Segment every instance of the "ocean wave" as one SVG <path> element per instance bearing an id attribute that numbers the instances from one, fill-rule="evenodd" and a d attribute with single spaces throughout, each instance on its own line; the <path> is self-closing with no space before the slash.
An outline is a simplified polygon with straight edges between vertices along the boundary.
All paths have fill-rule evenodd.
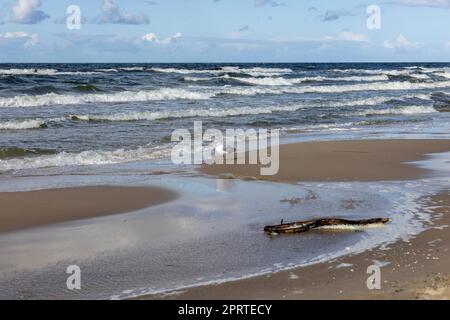
<path id="1" fill-rule="evenodd" d="M 376 82 L 359 84 L 343 85 L 313 86 L 298 87 L 270 88 L 247 87 L 241 88 L 237 87 L 229 88 L 224 88 L 217 94 L 221 95 L 226 94 L 248 96 L 262 94 L 281 94 L 290 93 L 294 94 L 307 93 L 338 93 L 358 91 L 382 91 L 411 90 L 424 89 L 445 88 L 450 87 L 450 81 L 446 81 L 430 83 L 412 83 L 405 81 L 400 82 Z"/>
<path id="2" fill-rule="evenodd" d="M 41 118 L 31 119 L 16 120 L 2 121 L 0 123 L 0 130 L 19 130 L 38 129 L 47 128 L 48 124 L 52 122 L 62 122 L 67 119 L 62 117 L 60 118 L 51 118 L 45 119 Z"/>
<path id="3" fill-rule="evenodd" d="M 35 69 L 31 68 L 21 69 L 16 69 L 12 68 L 14 69 L 0 69 L 0 75 L 45 75 L 49 76 L 64 75 L 87 75 L 98 74 L 98 72 L 94 72 L 88 71 L 84 72 L 80 71 L 59 71 L 55 69 Z"/>
<path id="4" fill-rule="evenodd" d="M 293 78 L 271 77 L 246 78 L 229 76 L 227 73 L 226 75 L 213 77 L 190 77 L 188 76 L 183 78 L 184 81 L 198 82 L 201 81 L 211 81 L 223 79 L 228 80 L 226 79 L 233 80 L 243 83 L 264 86 L 289 86 L 302 83 L 310 82 L 333 81 L 345 81 L 364 82 L 381 81 L 385 81 L 389 80 L 389 77 L 385 75 L 354 76 L 342 77 L 325 77 L 321 76 L 311 77 Z"/>
<path id="5" fill-rule="evenodd" d="M 21 130 L 32 129 L 43 128 L 47 125 L 46 124 L 45 120 L 41 119 L 32 119 L 28 120 L 18 120 L 4 121 L 0 122 L 0 130 Z"/>
<path id="6" fill-rule="evenodd" d="M 294 72 L 293 70 L 288 68 L 264 68 L 260 67 L 248 68 L 243 68 L 231 66 L 227 66 L 216 69 L 195 69 L 173 68 L 160 68 L 154 67 L 150 69 L 155 72 L 166 73 L 191 74 L 225 74 L 229 73 L 242 74 L 246 74 L 254 77 L 263 76 L 274 76 L 286 74 Z"/>
<path id="7" fill-rule="evenodd" d="M 440 71 L 433 74 L 435 74 L 435 75 L 448 79 L 450 79 L 450 72 L 446 71 Z"/>
<path id="8" fill-rule="evenodd" d="M 141 71 L 145 71 L 145 67 L 119 67 L 117 68 L 101 68 L 95 69 L 95 72 L 100 73 L 107 73 L 125 71 L 132 72 Z"/>
<path id="9" fill-rule="evenodd" d="M 243 115 L 269 114 L 275 112 L 294 112 L 302 109 L 318 107 L 326 107 L 330 106 L 335 107 L 358 106 L 374 106 L 384 104 L 393 101 L 401 101 L 407 99 L 412 99 L 431 100 L 430 95 L 407 95 L 396 97 L 381 96 L 364 99 L 352 99 L 335 102 L 329 102 L 316 104 L 314 103 L 296 103 L 284 105 L 276 105 L 264 107 L 253 107 L 245 106 L 245 107 L 221 109 L 217 108 L 201 109 L 168 110 L 156 111 L 130 112 L 124 113 L 102 114 L 97 115 L 93 114 L 79 114 L 69 115 L 68 118 L 74 121 L 148 121 L 175 118 L 206 117 L 225 117 Z"/>
<path id="10" fill-rule="evenodd" d="M 96 165 L 101 165 L 136 161 L 143 160 L 157 159 L 170 154 L 170 149 L 166 148 L 162 148 L 138 147 L 140 148 L 128 150 L 121 149 L 110 151 L 97 151 L 91 150 L 78 153 L 61 152 L 56 154 L 35 156 L 29 157 L 0 160 L 0 171 L 20 170 L 27 169 L 33 169 L 51 167 L 73 166 Z M 26 154 L 20 154 L 17 156 L 28 155 Z"/>
<path id="11" fill-rule="evenodd" d="M 130 121 L 155 120 L 175 118 L 204 117 L 225 117 L 242 115 L 246 115 L 269 114 L 275 112 L 279 112 L 296 111 L 304 107 L 297 104 L 295 105 L 260 107 L 246 107 L 222 109 L 192 109 L 173 111 L 173 110 L 150 112 L 152 111 L 122 113 L 95 115 L 70 115 L 69 118 L 73 120 L 84 121 Z"/>
<path id="12" fill-rule="evenodd" d="M 331 77 L 325 77 L 319 76 L 315 77 L 293 78 L 270 77 L 254 78 L 227 77 L 230 79 L 236 80 L 245 83 L 257 85 L 272 86 L 288 86 L 308 82 L 333 81 L 353 81 L 357 82 L 372 81 L 382 81 L 389 80 L 388 76 L 384 75 L 375 75 L 373 76 L 360 76 L 338 77 L 335 78 Z"/>
<path id="13" fill-rule="evenodd" d="M 20 157 L 28 156 L 32 155 L 36 156 L 37 155 L 44 155 L 53 154 L 55 150 L 41 149 L 33 149 L 17 147 L 13 146 L 14 147 L 10 147 L 0 148 L 0 159 L 4 159 Z M 6 160 L 0 160 L 0 164 L 1 163 Z"/>
<path id="14" fill-rule="evenodd" d="M 405 107 L 398 108 L 376 109 L 370 109 L 355 113 L 353 114 L 361 116 L 373 115 L 394 114 L 420 114 L 433 113 L 438 112 L 436 109 L 431 106 L 409 106 Z"/>
<path id="15" fill-rule="evenodd" d="M 417 71 L 410 69 L 399 69 L 401 70 L 394 69 L 390 70 L 382 69 L 355 69 L 349 68 L 351 69 L 332 69 L 329 71 L 340 73 L 346 73 L 367 74 L 374 74 L 395 75 L 408 75 Z"/>
<path id="16" fill-rule="evenodd" d="M 388 96 L 376 96 L 364 99 L 347 100 L 340 102 L 331 102 L 328 104 L 338 107 L 353 106 L 351 105 L 362 106 L 372 106 L 384 104 L 397 101 L 404 101 L 408 99 L 418 99 L 426 101 L 431 101 L 432 99 L 430 94 L 415 94 L 411 95 L 395 96 L 396 97 Z"/>
<path id="17" fill-rule="evenodd" d="M 99 102 L 119 103 L 145 101 L 158 100 L 176 100 L 180 99 L 193 100 L 201 100 L 211 98 L 212 94 L 183 90 L 185 89 L 178 89 L 164 88 L 164 89 L 144 91 L 126 91 L 109 94 L 96 94 L 74 95 L 64 95 L 51 93 L 43 95 L 22 95 L 9 98 L 0 98 L 0 107 L 33 107 L 53 105 L 64 105 L 83 104 Z"/>

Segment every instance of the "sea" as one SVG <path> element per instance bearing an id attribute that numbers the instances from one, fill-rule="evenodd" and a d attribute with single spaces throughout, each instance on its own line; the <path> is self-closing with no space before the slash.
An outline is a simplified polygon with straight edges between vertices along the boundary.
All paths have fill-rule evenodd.
<path id="1" fill-rule="evenodd" d="M 173 130 L 183 128 L 192 129 L 194 120 L 203 122 L 203 127 L 220 129 L 231 128 L 276 128 L 281 130 L 282 138 L 298 140 L 322 140 L 356 138 L 416 137 L 443 138 L 449 136 L 450 102 L 450 63 L 381 63 L 299 64 L 288 63 L 284 64 L 0 64 L 0 174 L 21 174 L 45 168 L 60 172 L 70 168 L 102 165 L 168 159 L 173 143 L 170 138 Z"/>

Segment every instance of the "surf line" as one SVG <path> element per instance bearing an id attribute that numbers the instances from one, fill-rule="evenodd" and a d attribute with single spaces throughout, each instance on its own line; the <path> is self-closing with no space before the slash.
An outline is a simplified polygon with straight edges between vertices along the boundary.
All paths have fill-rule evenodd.
<path id="1" fill-rule="evenodd" d="M 193 138 L 189 129 L 178 129 L 174 130 L 171 136 L 171 141 L 178 143 L 172 147 L 171 154 L 172 163 L 178 165 L 205 164 L 209 165 L 216 164 L 260 164 L 260 171 L 261 175 L 274 175 L 278 173 L 279 167 L 279 129 L 270 129 L 270 134 L 268 129 L 247 129 L 227 128 L 224 133 L 220 130 L 211 128 L 203 131 L 202 121 L 194 121 Z M 248 157 L 242 156 L 248 149 Z"/>

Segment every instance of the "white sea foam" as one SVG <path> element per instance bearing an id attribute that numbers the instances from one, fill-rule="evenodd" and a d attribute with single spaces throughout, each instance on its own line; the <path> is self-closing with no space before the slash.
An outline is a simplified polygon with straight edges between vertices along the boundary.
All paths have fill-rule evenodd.
<path id="1" fill-rule="evenodd" d="M 205 117 L 223 117 L 243 115 L 269 114 L 275 112 L 293 112 L 302 109 L 327 106 L 339 107 L 352 106 L 374 106 L 386 103 L 394 99 L 400 101 L 405 99 L 416 98 L 427 100 L 431 99 L 429 95 L 406 95 L 397 97 L 382 96 L 356 100 L 350 99 L 337 102 L 330 102 L 317 104 L 311 103 L 299 103 L 283 105 L 277 105 L 262 107 L 251 107 L 247 106 L 243 107 L 222 109 L 218 108 L 170 110 L 114 113 L 112 114 L 80 114 L 70 115 L 69 118 L 74 120 L 89 121 L 148 121 L 172 118 Z M 426 112 L 420 108 L 416 108 L 411 108 L 402 112 L 407 114 L 408 110 L 415 114 L 414 110 L 418 110 L 417 114 Z M 385 110 L 395 110 L 393 109 L 383 109 Z M 387 111 L 384 113 L 390 113 Z"/>
<path id="2" fill-rule="evenodd" d="M 286 106 L 252 107 L 231 108 L 225 109 L 209 108 L 211 109 L 190 109 L 174 111 L 174 110 L 155 111 L 155 112 L 150 111 L 138 112 L 120 113 L 97 115 L 71 115 L 71 119 L 76 119 L 84 121 L 129 121 L 154 120 L 172 118 L 203 117 L 223 117 L 243 115 L 269 114 L 275 112 L 283 112 L 296 111 L 304 107 L 300 105 L 288 105 Z"/>
<path id="3" fill-rule="evenodd" d="M 416 73 L 418 74 L 409 74 L 410 77 L 421 80 L 427 80 L 431 78 L 428 75 L 424 74 Z"/>
<path id="4" fill-rule="evenodd" d="M 375 75 L 373 76 L 360 76 L 338 77 L 335 78 L 331 77 L 323 77 L 319 76 L 315 77 L 293 78 L 270 77 L 256 78 L 249 78 L 231 77 L 227 77 L 235 80 L 245 83 L 268 86 L 288 86 L 306 82 L 317 81 L 350 81 L 361 82 L 368 81 L 366 82 L 375 81 L 384 81 L 390 79 L 385 75 Z"/>
<path id="5" fill-rule="evenodd" d="M 170 149 L 142 147 L 130 150 L 121 149 L 110 151 L 93 151 L 93 150 L 76 153 L 63 152 L 52 155 L 43 155 L 35 157 L 16 158 L 12 159 L 0 160 L 0 171 L 31 169 L 51 167 L 73 166 L 94 165 L 101 165 L 136 161 L 143 160 L 157 159 L 170 154 Z"/>
<path id="6" fill-rule="evenodd" d="M 438 71 L 440 72 L 436 72 L 435 75 L 446 78 L 446 79 L 450 79 L 450 72 L 442 71 Z"/>
<path id="7" fill-rule="evenodd" d="M 431 96 L 428 94 L 417 94 L 413 95 L 394 96 L 396 97 L 388 96 L 376 96 L 364 99 L 354 99 L 346 100 L 339 102 L 329 102 L 328 104 L 336 107 L 353 106 L 353 105 L 360 106 L 373 106 L 387 103 L 394 100 L 399 101 L 403 101 L 407 99 L 419 99 L 427 101 L 431 101 Z"/>
<path id="8" fill-rule="evenodd" d="M 262 94 L 307 93 L 338 93 L 358 91 L 384 91 L 409 90 L 443 88 L 450 87 L 450 81 L 445 81 L 429 83 L 412 83 L 405 81 L 400 82 L 377 82 L 357 84 L 345 85 L 312 86 L 296 87 L 269 88 L 255 87 L 247 87 L 243 88 L 237 87 L 227 88 L 223 88 L 220 93 L 224 94 L 241 95 L 249 95 L 247 96 Z"/>
<path id="9" fill-rule="evenodd" d="M 293 72 L 292 69 L 286 68 L 264 68 L 260 67 L 250 68 L 241 68 L 232 66 L 228 66 L 217 69 L 195 69 L 173 68 L 162 68 L 154 67 L 150 69 L 155 72 L 167 73 L 190 74 L 219 74 L 230 73 L 245 74 L 250 75 L 255 77 L 262 76 L 275 76 L 289 73 Z"/>
<path id="10" fill-rule="evenodd" d="M 14 120 L 2 121 L 0 123 L 0 130 L 19 130 L 36 129 L 44 127 L 44 126 L 50 122 L 62 122 L 66 120 L 66 118 L 62 117 L 60 118 L 53 118 L 43 119 L 43 118 Z"/>
<path id="11" fill-rule="evenodd" d="M 41 95 L 24 95 L 0 98 L 0 107 L 28 107 L 54 105 L 64 105 L 83 104 L 99 102 L 121 103 L 126 102 L 132 102 L 158 100 L 175 100 L 179 99 L 196 100 L 209 99 L 212 94 L 183 90 L 185 89 L 178 89 L 164 88 L 164 89 L 144 91 L 126 91 L 109 94 L 96 94 L 74 95 L 63 95 L 52 93 Z"/>
<path id="12" fill-rule="evenodd" d="M 113 72 L 126 71 L 143 71 L 146 69 L 143 67 L 121 67 L 117 68 L 103 68 L 95 69 L 96 72 L 109 73 Z"/>
<path id="13" fill-rule="evenodd" d="M 45 125 L 45 120 L 43 119 L 31 119 L 29 120 L 16 120 L 4 121 L 0 122 L 0 130 L 20 130 L 33 129 L 40 128 Z"/>
<path id="14" fill-rule="evenodd" d="M 59 71 L 55 69 L 33 69 L 29 68 L 25 69 L 16 69 L 12 68 L 14 69 L 0 69 L 0 75 L 48 75 L 52 76 L 63 75 L 87 75 L 98 74 L 98 72 L 93 72 L 71 71 Z"/>
<path id="15" fill-rule="evenodd" d="M 367 74 L 380 74 L 397 76 L 402 75 L 410 75 L 410 74 L 415 72 L 415 70 L 411 69 L 402 69 L 398 70 L 394 69 L 392 70 L 378 69 L 333 69 L 330 71 L 341 73 L 346 73 Z"/>
<path id="16" fill-rule="evenodd" d="M 382 109 L 369 109 L 355 113 L 355 115 L 363 115 L 361 116 L 370 115 L 394 114 L 418 114 L 433 113 L 438 112 L 431 106 L 409 106 L 405 107 L 392 108 Z"/>

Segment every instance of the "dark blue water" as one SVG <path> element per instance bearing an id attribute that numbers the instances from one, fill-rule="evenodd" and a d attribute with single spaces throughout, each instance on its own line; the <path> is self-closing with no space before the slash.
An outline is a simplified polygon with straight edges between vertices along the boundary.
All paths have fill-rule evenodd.
<path id="1" fill-rule="evenodd" d="M 67 166 L 96 165 L 165 158 L 170 154 L 170 134 L 176 128 L 192 128 L 194 120 L 202 120 L 205 128 L 280 128 L 284 137 L 294 135 L 299 139 L 336 139 L 352 137 L 414 136 L 418 134 L 441 138 L 448 133 L 450 102 L 450 64 L 408 64 L 4 64 L 0 65 L 0 172 L 51 167 L 62 168 Z"/>

